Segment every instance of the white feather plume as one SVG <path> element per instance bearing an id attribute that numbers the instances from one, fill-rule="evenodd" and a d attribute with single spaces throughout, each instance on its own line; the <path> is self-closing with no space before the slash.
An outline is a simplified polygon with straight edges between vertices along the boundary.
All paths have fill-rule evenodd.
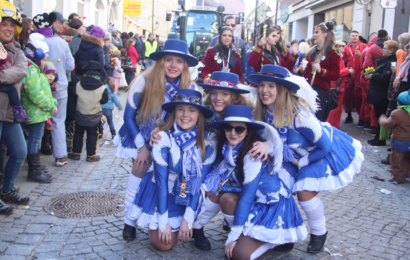
<path id="1" fill-rule="evenodd" d="M 298 76 L 293 75 L 285 79 L 296 84 L 301 88 L 297 91 L 297 95 L 305 100 L 311 108 L 312 108 L 313 112 L 317 112 L 320 108 L 320 106 L 318 102 L 318 95 L 317 93 L 306 80 L 305 78 Z"/>

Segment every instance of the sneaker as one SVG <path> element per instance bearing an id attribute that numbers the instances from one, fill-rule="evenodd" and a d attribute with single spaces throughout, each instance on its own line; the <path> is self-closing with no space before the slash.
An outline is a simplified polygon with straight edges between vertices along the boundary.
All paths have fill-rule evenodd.
<path id="1" fill-rule="evenodd" d="M 26 205 L 29 203 L 30 199 L 29 197 L 21 196 L 18 194 L 15 188 L 12 189 L 12 190 L 6 193 L 5 194 L 2 190 L 0 193 L 0 200 L 1 200 L 5 203 L 9 203 L 19 205 Z"/>
<path id="2" fill-rule="evenodd" d="M 66 157 L 62 157 L 64 158 L 56 158 L 55 160 L 55 164 L 57 167 L 61 167 L 67 164 L 68 164 L 68 158 Z"/>
<path id="3" fill-rule="evenodd" d="M 68 153 L 68 158 L 72 159 L 73 160 L 80 160 L 80 157 L 82 156 L 72 153 Z"/>
<path id="4" fill-rule="evenodd" d="M 364 127 L 365 123 L 363 120 L 359 120 L 358 124 L 356 125 L 359 127 Z"/>
<path id="5" fill-rule="evenodd" d="M 0 202 L 0 215 L 9 215 L 13 213 L 13 207 L 5 204 L 1 199 Z"/>
<path id="6" fill-rule="evenodd" d="M 98 155 L 96 155 L 92 157 L 87 156 L 86 161 L 89 162 L 97 162 L 101 160 L 101 157 Z"/>

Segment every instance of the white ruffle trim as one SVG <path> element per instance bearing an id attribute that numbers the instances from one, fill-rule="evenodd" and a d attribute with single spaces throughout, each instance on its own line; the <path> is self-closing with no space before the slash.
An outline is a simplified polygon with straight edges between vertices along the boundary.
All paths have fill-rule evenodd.
<path id="1" fill-rule="evenodd" d="M 288 190 L 291 191 L 294 185 L 295 179 L 288 173 L 286 169 L 282 167 L 282 168 L 277 171 L 277 173 L 280 179 L 283 183 Z M 290 194 L 287 196 L 281 193 L 283 196 L 288 197 L 290 196 Z"/>
<path id="2" fill-rule="evenodd" d="M 229 234 L 226 242 L 225 245 L 226 246 L 235 241 L 238 240 L 244 229 L 244 225 L 240 226 L 235 226 L 231 227 L 231 230 Z"/>
<path id="3" fill-rule="evenodd" d="M 125 158 L 131 158 L 136 159 L 138 155 L 139 151 L 138 149 L 132 148 L 123 147 L 121 141 L 117 141 L 117 143 L 116 144 L 116 139 L 118 136 L 118 135 L 114 138 L 113 142 L 116 147 L 117 145 L 116 153 L 114 154 L 118 157 Z"/>
<path id="4" fill-rule="evenodd" d="M 243 233 L 244 236 L 248 236 L 260 241 L 277 245 L 280 244 L 291 243 L 295 243 L 307 239 L 308 235 L 308 232 L 305 225 L 303 224 L 300 226 L 294 228 L 286 229 L 281 228 L 279 229 L 269 229 L 263 226 L 255 225 L 251 223 L 247 223 L 244 228 Z"/>
<path id="5" fill-rule="evenodd" d="M 130 211 L 126 213 L 126 217 L 131 220 L 136 222 L 136 225 L 144 229 L 151 230 L 157 230 L 158 228 L 158 221 L 160 217 L 160 213 L 156 212 L 152 215 L 147 214 L 143 212 L 142 213 L 142 208 L 139 207 L 134 204 L 131 210 L 132 211 Z M 178 231 L 179 231 L 180 226 L 183 218 L 183 216 L 177 216 L 179 217 L 168 218 L 168 224 L 170 225 L 173 232 Z"/>
<path id="6" fill-rule="evenodd" d="M 318 192 L 322 191 L 326 191 L 330 192 L 345 187 L 352 182 L 355 174 L 361 171 L 361 165 L 364 160 L 364 156 L 361 151 L 361 146 L 360 142 L 353 138 L 352 146 L 356 149 L 354 158 L 350 165 L 344 170 L 335 176 L 330 175 L 325 178 L 305 178 L 302 180 L 296 182 L 293 187 L 292 193 L 294 194 L 301 191 L 314 191 Z"/>

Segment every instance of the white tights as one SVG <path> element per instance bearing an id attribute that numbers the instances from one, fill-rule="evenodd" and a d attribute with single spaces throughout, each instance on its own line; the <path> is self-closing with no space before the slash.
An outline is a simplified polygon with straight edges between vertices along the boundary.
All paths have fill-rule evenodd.
<path id="1" fill-rule="evenodd" d="M 299 204 L 304 211 L 307 217 L 308 222 L 310 227 L 310 233 L 314 235 L 324 235 L 326 232 L 326 221 L 324 213 L 324 209 L 322 201 L 316 195 L 315 197 L 308 201 L 303 202 L 299 201 Z"/>

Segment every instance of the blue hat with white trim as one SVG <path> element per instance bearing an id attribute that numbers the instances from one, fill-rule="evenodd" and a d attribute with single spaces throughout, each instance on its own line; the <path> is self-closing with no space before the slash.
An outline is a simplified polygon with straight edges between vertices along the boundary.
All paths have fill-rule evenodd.
<path id="1" fill-rule="evenodd" d="M 173 99 L 173 101 L 166 103 L 162 105 L 162 109 L 166 111 L 171 113 L 174 110 L 175 106 L 180 104 L 185 105 L 189 105 L 197 107 L 202 113 L 205 118 L 209 118 L 209 117 L 213 116 L 214 112 L 210 109 L 202 105 L 202 96 L 200 92 L 192 89 L 180 89 Z"/>
<path id="2" fill-rule="evenodd" d="M 252 113 L 251 109 L 247 106 L 241 105 L 230 105 L 225 108 L 224 120 L 211 123 L 210 126 L 215 129 L 218 130 L 226 123 L 233 122 L 238 122 L 245 123 L 251 126 L 256 130 L 260 130 L 265 128 L 265 126 L 261 124 L 256 121 L 252 120 Z"/>
<path id="3" fill-rule="evenodd" d="M 211 89 L 228 90 L 242 94 L 246 94 L 251 92 L 250 91 L 243 89 L 238 88 L 237 86 L 239 82 L 239 77 L 237 74 L 226 72 L 220 71 L 216 71 L 212 73 L 210 84 L 197 84 L 199 85 L 206 89 Z"/>
<path id="4" fill-rule="evenodd" d="M 293 82 L 288 80 L 288 79 L 292 74 L 287 69 L 280 66 L 274 65 L 269 65 L 271 64 L 267 65 L 263 65 L 261 70 L 262 71 L 257 74 L 253 74 L 248 76 L 247 79 L 250 83 L 257 85 L 262 81 L 268 81 L 278 83 L 284 85 L 288 90 L 293 91 L 298 91 L 300 87 L 296 84 Z"/>
<path id="5" fill-rule="evenodd" d="M 166 55 L 173 55 L 181 57 L 185 59 L 190 67 L 194 67 L 195 66 L 199 63 L 197 59 L 193 56 L 189 54 L 188 49 L 188 45 L 185 41 L 174 39 L 170 39 L 166 41 L 165 41 L 164 45 L 163 50 L 154 52 L 155 53 L 150 54 L 150 59 L 155 60 L 157 60 Z"/>

